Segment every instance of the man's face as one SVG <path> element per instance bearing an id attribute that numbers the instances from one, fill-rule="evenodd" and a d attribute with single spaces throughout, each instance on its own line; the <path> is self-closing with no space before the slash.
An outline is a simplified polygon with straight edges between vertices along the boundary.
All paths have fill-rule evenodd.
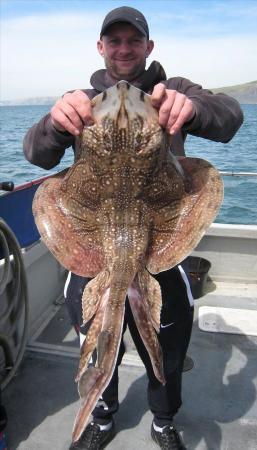
<path id="1" fill-rule="evenodd" d="M 136 28 L 129 24 L 125 23 L 118 23 L 109 27 L 108 32 L 97 43 L 97 47 L 100 54 L 104 57 L 105 65 L 110 75 L 117 80 L 125 79 L 123 80 L 131 81 L 141 74 L 145 68 L 147 56 L 151 53 L 154 45 L 153 41 L 149 40 L 140 33 Z"/>

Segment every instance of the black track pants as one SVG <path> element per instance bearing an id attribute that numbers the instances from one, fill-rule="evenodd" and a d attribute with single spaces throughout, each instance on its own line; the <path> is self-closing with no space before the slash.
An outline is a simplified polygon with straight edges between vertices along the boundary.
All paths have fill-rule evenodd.
<path id="1" fill-rule="evenodd" d="M 173 417 L 181 406 L 181 388 L 183 364 L 190 339 L 193 320 L 193 300 L 186 272 L 185 263 L 155 276 L 161 287 L 163 304 L 161 314 L 161 325 L 159 339 L 163 352 L 164 370 L 166 381 L 165 387 L 157 380 L 154 374 L 148 353 L 138 331 L 127 299 L 123 332 L 128 327 L 138 352 L 145 366 L 148 378 L 148 398 L 149 406 L 154 416 L 156 425 L 163 426 L 172 422 Z M 118 369 L 125 351 L 123 341 L 122 341 L 116 366 L 112 379 L 93 412 L 94 420 L 99 423 L 107 423 L 111 417 L 118 409 Z M 81 295 L 88 280 L 72 274 L 68 287 L 66 301 L 72 322 L 75 326 L 79 325 L 82 333 L 86 334 L 89 324 L 81 328 Z"/>

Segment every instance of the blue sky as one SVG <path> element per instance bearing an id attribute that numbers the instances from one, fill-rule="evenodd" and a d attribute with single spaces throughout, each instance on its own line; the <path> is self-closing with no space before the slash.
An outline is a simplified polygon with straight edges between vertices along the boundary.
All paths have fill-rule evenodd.
<path id="1" fill-rule="evenodd" d="M 100 27 L 106 13 L 115 7 L 124 5 L 133 6 L 141 10 L 147 18 L 149 24 L 151 37 L 155 42 L 155 49 L 148 61 L 159 60 L 165 68 L 168 76 L 184 76 L 207 87 L 216 87 L 247 82 L 257 79 L 257 0 L 228 0 L 224 1 L 214 0 L 205 1 L 189 0 L 120 1 L 100 0 L 91 1 L 63 0 L 1 0 L 1 100 L 38 96 L 62 95 L 66 90 L 89 87 L 89 79 L 92 72 L 103 67 L 103 59 L 97 54 L 96 47 Z"/>

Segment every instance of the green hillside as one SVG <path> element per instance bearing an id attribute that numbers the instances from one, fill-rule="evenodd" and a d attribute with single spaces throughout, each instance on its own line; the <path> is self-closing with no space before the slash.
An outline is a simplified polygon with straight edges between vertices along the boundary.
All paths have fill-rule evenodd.
<path id="1" fill-rule="evenodd" d="M 237 85 L 211 89 L 212 91 L 216 93 L 221 92 L 231 96 L 238 100 L 241 104 L 257 104 L 257 80 L 255 81 L 250 82 L 243 84 Z"/>

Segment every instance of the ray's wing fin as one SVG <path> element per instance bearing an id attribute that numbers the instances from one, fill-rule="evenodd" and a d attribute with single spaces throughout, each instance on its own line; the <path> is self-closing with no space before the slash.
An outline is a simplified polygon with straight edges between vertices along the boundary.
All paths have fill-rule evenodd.
<path id="1" fill-rule="evenodd" d="M 109 286 L 109 274 L 108 270 L 103 270 L 93 279 L 89 281 L 86 286 L 83 293 L 82 300 L 83 322 L 84 324 L 88 322 L 96 313 L 96 312 L 100 306 L 101 300 L 103 297 L 105 292 Z"/>
<path id="2" fill-rule="evenodd" d="M 97 209 L 97 193 L 94 194 L 96 188 L 90 174 L 84 179 L 82 187 L 82 175 L 86 177 L 88 168 L 86 164 L 80 161 L 76 164 L 67 172 L 58 174 L 46 180 L 38 189 L 35 195 L 33 203 L 33 212 L 36 224 L 43 240 L 49 249 L 63 266 L 74 273 L 81 276 L 93 277 L 100 272 L 104 264 L 104 259 L 101 240 L 99 234 L 99 226 L 96 215 Z M 72 193 L 74 189 L 77 193 Z"/>
<path id="3" fill-rule="evenodd" d="M 163 384 L 165 384 L 165 379 L 163 371 L 163 365 L 162 352 L 155 329 L 154 328 L 153 323 L 159 328 L 160 319 L 156 317 L 156 309 L 158 310 L 160 306 L 149 308 L 149 304 L 146 295 L 151 290 L 151 286 L 145 287 L 145 283 L 149 283 L 151 277 L 152 286 L 159 282 L 153 283 L 153 278 L 149 275 L 143 274 L 140 281 L 137 275 L 129 287 L 128 292 L 129 301 L 134 319 L 138 330 L 150 357 L 152 364 L 153 370 L 157 379 Z M 154 285 L 154 290 L 159 293 L 160 291 Z M 156 302 L 158 303 L 162 300 L 157 297 Z M 144 282 L 142 283 L 143 278 Z"/>
<path id="4" fill-rule="evenodd" d="M 162 297 L 160 285 L 158 281 L 150 275 L 150 273 L 146 270 L 140 270 L 137 275 L 137 281 L 136 279 L 137 286 L 141 296 L 143 303 L 144 301 L 145 308 L 149 309 L 150 319 L 153 326 L 156 332 L 159 333 L 160 327 L 160 318 L 162 303 Z"/>
<path id="5" fill-rule="evenodd" d="M 93 319 L 81 348 L 79 368 L 76 380 L 77 381 L 81 378 L 82 374 L 87 370 L 90 359 L 97 346 L 98 338 L 101 332 L 102 327 L 109 294 L 109 276 L 108 272 L 104 270 L 88 283 L 84 291 L 82 298 L 83 322 L 86 323 L 93 318 Z"/>
<path id="6" fill-rule="evenodd" d="M 169 182 L 171 186 L 167 188 L 166 196 L 162 195 L 163 203 L 156 203 L 158 207 L 154 212 L 152 241 L 150 242 L 147 263 L 148 270 L 152 273 L 158 273 L 162 271 L 167 270 L 176 265 L 188 256 L 198 243 L 216 216 L 218 212 L 223 199 L 223 183 L 218 171 L 208 162 L 204 160 L 196 158 L 184 158 L 181 163 L 184 176 L 178 174 L 175 168 L 168 167 L 166 174 L 162 174 L 162 178 L 158 185 L 167 186 Z M 176 192 L 177 187 L 180 189 Z"/>

